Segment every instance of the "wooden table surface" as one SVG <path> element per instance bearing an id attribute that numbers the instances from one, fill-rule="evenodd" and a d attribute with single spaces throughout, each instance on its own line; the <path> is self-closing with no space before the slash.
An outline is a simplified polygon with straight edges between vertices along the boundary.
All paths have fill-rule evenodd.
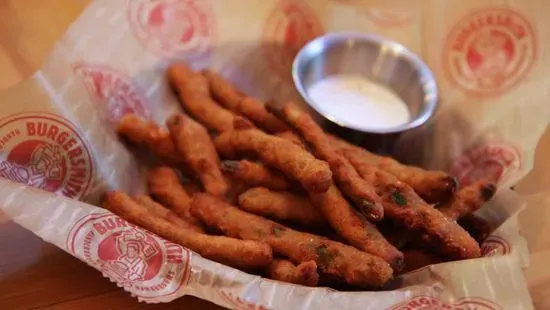
<path id="1" fill-rule="evenodd" d="M 190 297 L 184 297 L 170 304 L 158 305 L 149 305 L 141 304 L 105 279 L 96 271 L 62 251 L 42 241 L 31 233 L 12 223 L 7 222 L 0 214 L 0 309 L 183 309 L 222 309 L 209 303 Z M 88 1 L 82 0 L 0 0 L 0 73 L 0 89 L 16 84 L 28 76 L 39 67 L 56 39 L 60 37 L 70 22 L 76 18 Z M 550 273 L 548 267 L 541 272 L 540 265 L 546 266 L 550 256 L 550 237 L 543 240 L 538 236 L 550 235 L 550 228 L 538 228 L 545 225 L 526 225 L 522 233 L 529 235 L 531 249 L 537 252 L 532 257 L 532 263 L 526 274 L 537 308 L 550 310 Z M 545 154 L 550 154 L 550 133 L 547 132 L 539 144 L 536 162 L 536 168 L 517 188 L 522 194 L 550 188 L 550 162 Z M 537 210 L 528 210 L 529 213 Z"/>

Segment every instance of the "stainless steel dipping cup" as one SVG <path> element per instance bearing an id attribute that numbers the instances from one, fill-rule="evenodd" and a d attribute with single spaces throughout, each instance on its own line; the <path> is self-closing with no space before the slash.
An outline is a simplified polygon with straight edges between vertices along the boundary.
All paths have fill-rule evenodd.
<path id="1" fill-rule="evenodd" d="M 353 33 L 334 33 L 316 38 L 303 47 L 294 60 L 292 70 L 293 80 L 298 91 L 311 108 L 322 117 L 316 117 L 322 120 L 321 124 L 325 129 L 377 153 L 387 154 L 392 152 L 393 143 L 400 134 L 406 131 L 420 126 L 427 122 L 434 113 L 438 105 L 438 87 L 432 72 L 424 62 L 416 55 L 400 44 L 376 35 Z M 407 104 L 411 117 L 409 122 L 400 126 L 389 128 L 368 127 L 368 116 L 365 116 L 365 125 L 357 126 L 347 123 L 345 119 L 339 119 L 322 109 L 308 94 L 308 88 L 324 78 L 343 74 L 358 74 L 393 91 Z"/>

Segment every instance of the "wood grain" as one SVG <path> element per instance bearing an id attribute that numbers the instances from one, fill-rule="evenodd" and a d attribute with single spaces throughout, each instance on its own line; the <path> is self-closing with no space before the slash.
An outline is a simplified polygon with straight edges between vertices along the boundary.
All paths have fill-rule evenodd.
<path id="1" fill-rule="evenodd" d="M 59 0 L 0 0 L 0 16 L 2 21 L 0 25 L 0 67 L 2 71 L 0 75 L 0 88 L 8 87 L 20 81 L 38 69 L 56 40 L 61 36 L 68 26 L 79 14 L 86 5 L 88 1 L 77 0 L 73 1 Z"/>

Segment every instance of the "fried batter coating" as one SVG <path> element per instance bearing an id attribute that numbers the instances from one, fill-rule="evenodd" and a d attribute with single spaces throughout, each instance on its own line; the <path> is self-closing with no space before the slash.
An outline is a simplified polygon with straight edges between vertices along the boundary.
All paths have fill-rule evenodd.
<path id="1" fill-rule="evenodd" d="M 220 199 L 207 194 L 198 194 L 193 197 L 191 211 L 193 215 L 199 218 L 205 223 L 222 231 L 225 235 L 247 240 L 255 240 L 268 243 L 277 254 L 287 257 L 293 262 L 298 264 L 310 261 L 315 261 L 320 272 L 344 280 L 349 284 L 360 287 L 380 287 L 387 283 L 392 277 L 392 269 L 384 260 L 380 258 L 346 245 L 315 235 L 296 231 L 279 224 L 256 215 L 250 214 L 226 203 Z"/>
<path id="2" fill-rule="evenodd" d="M 350 244 L 363 251 L 382 258 L 391 265 L 394 270 L 398 270 L 402 267 L 403 261 L 402 253 L 389 243 L 373 224 L 361 217 L 351 206 L 344 197 L 336 185 L 333 183 L 325 193 L 309 193 L 312 204 L 317 207 L 334 230 Z"/>
<path id="3" fill-rule="evenodd" d="M 447 218 L 440 212 L 431 206 L 419 197 L 417 193 L 407 184 L 401 181 L 391 174 L 365 163 L 361 156 L 354 152 L 343 152 L 355 167 L 362 177 L 370 181 L 376 187 L 378 194 L 382 197 L 386 215 L 395 222 L 403 226 L 412 231 L 422 231 L 430 235 L 433 239 L 437 241 L 439 251 L 444 255 L 450 258 L 459 259 L 474 258 L 480 256 L 480 248 L 476 241 L 461 227 L 453 221 Z"/>
<path id="4" fill-rule="evenodd" d="M 455 178 L 442 171 L 429 171 L 418 167 L 405 165 L 389 157 L 375 155 L 364 149 L 353 145 L 334 136 L 329 136 L 331 142 L 348 152 L 353 152 L 367 164 L 373 165 L 395 176 L 400 180 L 410 185 L 417 193 L 421 197 L 428 203 L 439 203 L 448 200 L 458 188 L 458 182 Z"/>
<path id="5" fill-rule="evenodd" d="M 277 221 L 286 221 L 298 224 L 302 226 L 315 229 L 318 228 L 328 227 L 328 224 L 316 208 L 314 208 L 307 197 L 300 196 L 290 192 L 272 191 L 266 188 L 258 187 L 247 190 L 239 196 L 239 206 L 244 210 L 251 213 L 267 217 Z"/>
<path id="6" fill-rule="evenodd" d="M 236 115 L 233 123 L 234 130 L 239 130 L 256 129 L 255 125 L 249 120 L 242 116 L 238 115 Z"/>
<path id="7" fill-rule="evenodd" d="M 334 146 L 330 141 L 325 133 L 315 122 L 310 115 L 302 111 L 292 102 L 288 102 L 281 106 L 274 104 L 267 107 L 284 120 L 301 135 L 304 139 L 312 148 L 319 158 L 328 162 L 334 175 L 334 179 L 342 191 L 358 208 L 370 221 L 380 221 L 383 217 L 383 208 L 380 197 L 376 193 L 374 187 L 361 177 L 345 157 Z"/>
<path id="8" fill-rule="evenodd" d="M 183 164 L 183 160 L 177 151 L 168 131 L 162 128 L 153 122 L 148 122 L 133 114 L 127 114 L 121 119 L 117 129 L 118 134 L 128 139 L 131 143 L 145 147 L 155 154 L 160 160 L 172 165 L 178 165 Z"/>
<path id="9" fill-rule="evenodd" d="M 219 132 L 223 132 L 233 130 L 234 114 L 218 105 L 210 96 L 210 92 L 208 80 L 201 74 L 193 71 L 185 64 L 180 62 L 171 65 L 168 69 L 168 80 L 179 95 L 180 102 L 183 108 L 209 129 Z"/>
<path id="10" fill-rule="evenodd" d="M 260 186 L 275 190 L 287 190 L 290 186 L 289 181 L 280 173 L 267 167 L 263 164 L 246 160 L 236 161 L 230 160 L 222 161 L 221 168 L 222 171 L 230 175 L 231 177 L 243 182 L 250 186 Z"/>
<path id="11" fill-rule="evenodd" d="M 193 223 L 179 217 L 176 213 L 153 200 L 152 198 L 146 195 L 139 195 L 134 198 L 134 200 L 143 206 L 147 208 L 148 211 L 154 214 L 159 217 L 164 219 L 171 223 L 180 227 L 194 231 L 200 233 L 204 233 L 204 231 L 200 225 L 196 225 L 197 221 Z"/>
<path id="12" fill-rule="evenodd" d="M 226 193 L 228 186 L 224 178 L 220 169 L 220 161 L 212 141 L 206 129 L 200 124 L 184 114 L 178 114 L 169 118 L 166 123 L 175 144 L 179 152 L 182 156 L 185 162 L 201 181 L 205 189 L 205 191 L 213 195 L 222 196 Z"/>
<path id="13" fill-rule="evenodd" d="M 277 133 L 287 131 L 288 129 L 286 125 L 274 115 L 267 111 L 264 104 L 260 101 L 254 98 L 248 97 L 244 97 L 239 103 L 239 109 L 240 113 L 248 118 L 260 128 L 264 130 L 269 133 Z"/>
<path id="14" fill-rule="evenodd" d="M 479 242 L 485 239 L 491 233 L 491 228 L 489 224 L 482 219 L 471 214 L 483 206 L 486 201 L 490 200 L 496 191 L 496 187 L 492 184 L 484 180 L 481 180 L 458 191 L 453 198 L 441 206 L 438 210 L 446 216 L 450 221 L 458 221 L 458 224 L 464 228 L 475 240 Z M 398 231 L 394 230 L 388 234 L 385 233 L 386 238 L 393 244 L 400 248 L 413 239 L 418 239 L 417 245 L 425 247 L 437 247 L 432 237 L 428 234 L 420 234 L 408 231 Z"/>
<path id="15" fill-rule="evenodd" d="M 469 230 L 464 225 L 460 225 L 465 228 L 476 241 L 483 240 L 490 232 L 490 227 L 484 226 L 482 220 L 476 221 L 472 213 L 476 211 L 492 198 L 496 191 L 496 186 L 486 180 L 481 180 L 459 190 L 453 198 L 438 208 L 438 210 L 450 220 L 453 221 L 457 221 L 469 215 L 471 220 L 466 219 L 462 224 L 471 225 L 475 225 L 468 228 L 473 229 L 473 232 Z M 425 234 L 420 237 L 422 241 L 425 245 L 434 247 L 434 242 L 431 236 Z"/>
<path id="16" fill-rule="evenodd" d="M 287 140 L 305 149 L 307 149 L 306 145 L 304 143 L 300 137 L 293 132 L 289 130 L 286 131 L 284 131 L 273 134 L 276 136 Z"/>
<path id="17" fill-rule="evenodd" d="M 496 191 L 496 186 L 487 180 L 481 180 L 459 190 L 453 198 L 438 208 L 438 210 L 450 219 L 455 221 L 467 215 L 476 211 L 492 198 Z"/>
<path id="18" fill-rule="evenodd" d="M 199 221 L 190 214 L 190 206 L 191 198 L 181 184 L 178 176 L 174 170 L 168 167 L 162 166 L 151 168 L 148 173 L 147 180 L 149 193 L 159 201 L 170 209 L 185 221 L 201 229 L 201 225 Z"/>
<path id="19" fill-rule="evenodd" d="M 323 192 L 327 190 L 332 180 L 332 173 L 327 163 L 323 161 L 315 159 L 311 154 L 293 143 L 278 137 L 268 135 L 258 130 L 250 129 L 252 130 L 242 130 L 223 133 L 214 140 L 216 148 L 221 155 L 227 158 L 233 158 L 240 152 L 250 152 L 254 153 L 261 158 L 263 162 L 279 170 L 289 177 L 299 182 L 303 187 L 309 191 L 318 192 Z"/>
<path id="20" fill-rule="evenodd" d="M 199 233 L 176 225 L 156 215 L 135 201 L 126 194 L 122 192 L 107 192 L 105 196 L 104 208 L 110 211 L 131 223 L 139 226 L 175 243 L 179 244 L 190 249 L 205 257 L 230 266 L 245 270 L 263 269 L 269 266 L 272 260 L 272 250 L 270 246 L 263 242 L 236 239 L 222 236 L 211 236 Z"/>
<path id="21" fill-rule="evenodd" d="M 272 279 L 306 286 L 316 286 L 319 280 L 319 275 L 317 272 L 317 265 L 314 260 L 301 263 L 297 266 L 288 260 L 280 259 L 274 259 L 267 270 L 267 276 Z"/>
<path id="22" fill-rule="evenodd" d="M 203 70 L 202 72 L 209 82 L 211 92 L 214 98 L 224 106 L 235 113 L 242 115 L 251 120 L 255 125 L 269 133 L 274 133 L 284 131 L 288 128 L 279 119 L 267 111 L 263 103 L 256 99 L 248 97 L 239 90 L 230 82 L 214 71 L 208 70 Z"/>
<path id="23" fill-rule="evenodd" d="M 436 264 L 446 261 L 444 259 L 437 256 L 431 253 L 421 249 L 407 249 L 403 251 L 405 259 L 405 264 L 402 273 L 405 273 L 419 269 L 429 265 Z"/>
<path id="24" fill-rule="evenodd" d="M 245 94 L 229 81 L 216 72 L 209 69 L 205 69 L 200 71 L 209 82 L 210 90 L 214 98 L 231 110 L 237 110 L 238 106 L 240 100 L 245 97 Z"/>

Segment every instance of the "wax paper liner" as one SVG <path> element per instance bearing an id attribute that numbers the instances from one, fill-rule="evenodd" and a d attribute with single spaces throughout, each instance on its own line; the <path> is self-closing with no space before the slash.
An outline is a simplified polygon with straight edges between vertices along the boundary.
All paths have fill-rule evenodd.
<path id="1" fill-rule="evenodd" d="M 311 288 L 278 282 L 251 275 L 203 258 L 199 255 L 134 226 L 103 209 L 6 180 L 0 180 L 0 196 L 4 198 L 3 209 L 14 221 L 102 272 L 107 277 L 142 301 L 155 303 L 166 302 L 187 294 L 203 298 L 229 308 L 242 309 L 414 309 L 427 305 L 446 305 L 450 307 L 477 307 L 481 309 L 531 309 L 530 298 L 523 277 L 521 267 L 528 263 L 528 253 L 525 241 L 518 233 L 517 214 L 523 206 L 521 199 L 511 191 L 503 191 L 480 211 L 480 215 L 500 228 L 481 245 L 485 258 L 434 265 L 412 272 L 396 279 L 400 289 L 384 292 L 341 292 L 326 288 Z M 137 245 L 139 252 L 133 259 L 128 250 L 132 245 Z"/>
<path id="2" fill-rule="evenodd" d="M 514 184 L 532 168 L 536 144 L 548 122 L 548 52 L 541 45 L 549 30 L 545 15 L 549 4 L 542 1 L 448 1 L 270 0 L 94 0 L 57 44 L 41 70 L 23 83 L 1 93 L 3 108 L 0 114 L 0 176 L 19 183 L 1 180 L 0 207 L 16 222 L 98 269 L 141 300 L 148 302 L 167 302 L 185 294 L 192 294 L 230 308 L 245 309 L 359 308 L 364 309 L 419 309 L 426 306 L 449 308 L 508 309 L 529 309 L 533 307 L 520 269 L 528 264 L 526 244 L 518 233 L 517 215 L 523 203 L 506 187 Z M 291 84 L 290 67 L 293 55 L 309 40 L 324 32 L 355 31 L 380 34 L 398 41 L 424 58 L 436 74 L 441 94 L 440 107 L 436 115 L 427 125 L 404 134 L 397 143 L 394 154 L 398 159 L 430 168 L 449 170 L 465 185 L 485 176 L 498 183 L 501 189 L 496 198 L 478 213 L 500 227 L 483 245 L 486 258 L 430 266 L 402 277 L 400 289 L 383 292 L 341 292 L 320 288 L 308 288 L 262 279 L 204 259 L 198 255 L 124 222 L 114 215 L 75 199 L 97 205 L 106 189 L 116 188 L 133 193 L 143 192 L 142 168 L 132 153 L 116 137 L 113 128 L 122 115 L 132 112 L 160 123 L 180 108 L 165 80 L 165 69 L 172 61 L 185 60 L 195 68 L 209 67 L 220 72 L 249 94 L 264 99 L 299 99 Z M 21 184 L 52 192 L 51 194 Z"/>

